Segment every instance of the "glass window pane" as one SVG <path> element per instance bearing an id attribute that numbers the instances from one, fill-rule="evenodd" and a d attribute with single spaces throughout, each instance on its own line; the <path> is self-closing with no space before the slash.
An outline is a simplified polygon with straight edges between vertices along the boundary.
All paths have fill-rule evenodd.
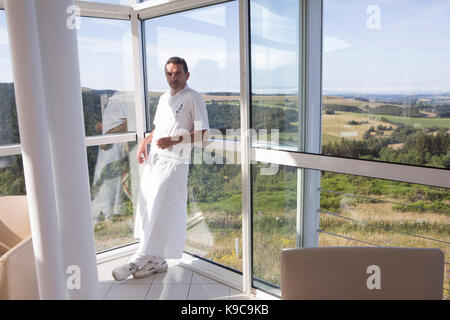
<path id="1" fill-rule="evenodd" d="M 89 174 L 91 189 L 91 200 L 96 248 L 97 251 L 101 251 L 138 241 L 133 238 L 134 226 L 134 212 L 138 194 L 137 190 L 139 183 L 139 173 L 136 156 L 137 150 L 137 146 L 136 142 L 128 142 L 88 147 L 87 150 Z"/>
<path id="2" fill-rule="evenodd" d="M 323 247 L 350 246 L 364 246 L 438 248 L 444 251 L 447 271 L 450 260 L 450 194 L 449 189 L 337 173 L 322 171 L 320 175 L 320 189 L 316 191 L 320 197 L 320 207 L 317 213 L 320 221 L 318 226 L 319 238 L 318 246 Z M 279 256 L 282 248 L 296 248 L 296 225 L 297 191 L 300 186 L 297 181 L 298 168 L 292 167 L 270 165 L 277 170 L 269 170 L 273 174 L 265 175 L 258 171 L 267 170 L 271 166 L 265 162 L 252 165 L 253 281 L 253 286 L 279 295 L 280 275 L 280 263 Z M 444 296 L 449 297 L 450 282 L 444 278 Z"/>
<path id="3" fill-rule="evenodd" d="M 0 10 L 0 116 L 0 145 L 16 144 L 20 142 L 14 90 L 10 52 L 8 37 L 6 26 L 6 16 L 4 10 Z"/>
<path id="4" fill-rule="evenodd" d="M 296 248 L 297 195 L 297 168 L 293 167 L 262 163 L 251 165 L 252 179 L 252 207 L 253 271 L 253 285 L 277 295 L 281 295 L 279 288 L 281 279 L 280 274 L 281 267 L 280 262 L 280 253 L 283 248 Z"/>
<path id="5" fill-rule="evenodd" d="M 26 190 L 23 170 L 22 157 L 21 155 L 15 155 L 11 156 L 6 156 L 0 157 L 0 196 L 19 195 L 26 195 Z"/>
<path id="6" fill-rule="evenodd" d="M 239 42 L 238 1 L 225 3 L 151 19 L 145 21 L 146 57 L 146 64 L 148 91 L 148 130 L 154 130 L 153 120 L 161 93 L 169 89 L 165 75 L 165 63 L 171 56 L 179 56 L 186 60 L 190 74 L 187 85 L 201 94 L 206 104 L 211 138 L 220 139 L 236 139 L 239 135 L 240 121 Z M 188 182 L 188 202 L 187 235 L 184 251 L 218 263 L 235 270 L 242 271 L 241 180 L 241 166 L 237 159 L 237 153 L 225 154 L 194 148 L 192 157 L 199 151 L 203 156 L 200 164 L 192 158 L 190 168 Z M 209 160 L 205 161 L 205 153 Z"/>
<path id="7" fill-rule="evenodd" d="M 319 246 L 327 247 L 338 246 L 360 246 L 409 247 L 439 248 L 444 252 L 445 256 L 447 275 L 450 258 L 450 193 L 448 189 L 414 184 L 327 172 L 321 172 L 320 209 L 320 223 Z M 449 297 L 450 282 L 447 277 L 444 281 L 444 296 Z"/>
<path id="8" fill-rule="evenodd" d="M 324 31 L 323 54 L 322 147 L 323 154 L 445 168 L 450 168 L 450 49 L 450 44 L 446 40 L 450 24 L 450 10 L 447 0 L 425 1 L 403 0 L 376 1 L 360 0 L 341 1 L 337 0 L 325 0 L 323 20 Z"/>
<path id="9" fill-rule="evenodd" d="M 102 135 L 132 132 L 136 132 L 134 96 L 134 85 L 131 34 L 131 26 L 129 21 L 82 17 L 80 21 L 80 27 L 77 31 L 80 63 L 80 68 L 86 136 Z"/>
<path id="10" fill-rule="evenodd" d="M 258 130 L 263 129 L 267 130 L 267 135 L 261 135 L 252 143 L 264 146 L 268 143 L 278 146 L 294 148 L 295 151 L 299 146 L 299 79 L 300 75 L 299 64 L 299 30 L 300 10 L 298 1 L 283 0 L 279 1 L 261 0 L 253 0 L 250 2 L 251 20 L 251 88 L 252 92 L 251 105 L 251 128 Z"/>
<path id="11" fill-rule="evenodd" d="M 188 206 L 187 233 L 185 251 L 218 263 L 228 267 L 242 272 L 242 222 L 241 167 L 237 164 L 204 164 L 191 164 L 188 181 Z"/>
<path id="12" fill-rule="evenodd" d="M 239 60 L 239 38 L 238 5 L 236 1 L 202 8 L 151 19 L 145 22 L 147 75 L 147 79 L 149 94 L 148 128 L 153 129 L 153 121 L 156 108 L 160 95 L 169 88 L 166 81 L 164 69 L 166 61 L 173 56 L 179 56 L 186 60 L 190 74 L 188 85 L 193 89 L 201 93 L 207 105 L 210 128 L 217 129 L 226 135 L 226 129 L 240 129 L 239 112 L 240 91 Z M 221 134 L 214 130 L 213 135 Z M 233 131 L 228 133 L 233 136 Z"/>

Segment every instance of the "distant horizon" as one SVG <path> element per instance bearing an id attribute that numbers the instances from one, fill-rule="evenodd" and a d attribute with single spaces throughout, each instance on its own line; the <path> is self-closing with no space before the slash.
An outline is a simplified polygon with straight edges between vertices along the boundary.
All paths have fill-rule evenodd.
<path id="1" fill-rule="evenodd" d="M 410 96 L 433 95 L 437 95 L 450 96 L 450 89 L 441 91 L 433 90 L 419 90 L 406 93 L 403 91 L 390 91 L 366 92 L 355 90 L 337 90 L 323 89 L 323 95 L 346 95 L 369 96 L 379 96 L 383 95 L 400 96 Z M 265 95 L 276 94 L 293 95 L 298 94 L 298 90 L 291 88 L 287 89 L 279 88 L 271 88 L 269 89 L 257 89 L 252 92 L 252 94 L 258 94 Z M 240 92 L 233 89 L 197 89 L 190 87 L 193 89 L 202 94 L 215 93 L 223 92 L 224 93 L 229 93 L 239 95 Z M 134 92 L 134 90 L 120 90 L 109 88 L 95 88 L 82 86 L 82 89 L 86 89 L 98 91 L 106 91 L 129 92 Z M 164 92 L 170 89 L 162 90 L 150 90 L 147 92 Z M 13 84 L 13 82 L 0 82 L 0 84 Z"/>

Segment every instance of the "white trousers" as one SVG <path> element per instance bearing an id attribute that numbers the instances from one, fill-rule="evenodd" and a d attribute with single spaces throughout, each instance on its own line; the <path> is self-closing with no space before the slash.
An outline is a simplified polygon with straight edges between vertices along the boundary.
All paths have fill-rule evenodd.
<path id="1" fill-rule="evenodd" d="M 180 259 L 183 251 L 186 237 L 187 193 L 187 184 L 189 168 L 189 164 L 178 160 L 172 159 L 155 154 L 151 154 L 145 162 L 138 198 L 135 221 L 134 237 L 140 238 L 138 249 L 135 254 L 131 257 L 130 261 L 140 266 L 153 257 L 162 257 L 174 259 Z"/>

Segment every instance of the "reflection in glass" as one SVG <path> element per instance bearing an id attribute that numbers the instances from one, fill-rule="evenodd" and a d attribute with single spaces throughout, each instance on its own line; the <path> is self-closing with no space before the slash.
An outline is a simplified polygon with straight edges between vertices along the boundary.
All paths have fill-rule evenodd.
<path id="1" fill-rule="evenodd" d="M 0 88 L 0 145 L 16 144 L 20 143 L 17 115 L 16 110 L 15 97 L 12 73 L 12 69 L 7 31 L 6 26 L 6 16 L 4 10 L 0 10 Z"/>
<path id="2" fill-rule="evenodd" d="M 283 248 L 296 248 L 297 196 L 297 167 L 279 166 L 274 174 L 263 174 L 269 165 L 261 162 L 251 166 L 252 176 L 252 221 L 253 228 L 252 232 L 253 246 L 253 285 L 279 295 L 280 277 L 280 253 Z"/>
<path id="3" fill-rule="evenodd" d="M 12 156 L 8 156 L 0 157 L 0 196 L 17 195 L 26 195 L 26 190 L 24 176 L 23 172 L 22 155 L 14 155 Z"/>
<path id="4" fill-rule="evenodd" d="M 450 10 L 447 0 L 425 1 L 403 0 L 377 1 L 361 0 L 342 1 L 336 0 L 324 0 L 324 9 L 322 131 L 322 154 L 445 168 L 450 168 L 450 60 L 450 43 L 444 40 L 450 27 Z"/>
<path id="5" fill-rule="evenodd" d="M 283 0 L 279 1 L 261 0 L 254 0 L 250 1 L 251 21 L 251 84 L 252 88 L 251 111 L 251 128 L 258 130 L 263 129 L 267 130 L 267 136 L 262 135 L 253 140 L 253 145 L 265 147 L 269 144 L 291 148 L 298 149 L 299 135 L 299 46 L 300 34 L 299 27 L 300 13 L 299 2 Z"/>
<path id="6" fill-rule="evenodd" d="M 106 94 L 102 94 L 100 97 L 101 102 L 106 102 L 106 105 L 102 103 L 102 121 L 97 123 L 95 128 L 99 135 L 106 135 L 111 134 L 124 133 L 129 131 L 129 120 L 133 121 L 134 110 L 130 109 L 134 107 L 134 95 L 131 93 L 119 92 L 115 92 L 111 97 Z M 135 128 L 134 124 L 131 125 Z"/>
<path id="7" fill-rule="evenodd" d="M 135 117 L 134 91 L 131 34 L 131 26 L 129 21 L 82 17 L 80 21 L 80 27 L 77 31 L 80 62 L 80 71 L 82 88 L 83 106 L 86 136 L 132 132 L 136 132 Z M 120 122 L 121 126 L 115 125 Z"/>
<path id="8" fill-rule="evenodd" d="M 133 216 L 138 185 L 139 177 L 137 162 L 135 155 L 137 151 L 135 142 L 128 142 L 88 147 L 87 151 L 88 155 L 89 175 L 91 186 L 91 202 L 97 251 L 101 251 L 129 243 L 134 242 L 133 234 L 134 222 Z"/>

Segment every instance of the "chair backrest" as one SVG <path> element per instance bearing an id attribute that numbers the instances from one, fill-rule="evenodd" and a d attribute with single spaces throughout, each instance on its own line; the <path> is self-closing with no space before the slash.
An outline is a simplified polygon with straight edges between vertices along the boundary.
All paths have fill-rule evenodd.
<path id="1" fill-rule="evenodd" d="M 402 299 L 408 300 L 419 299 L 443 299 L 444 255 L 440 249 L 416 248 L 385 248 L 363 247 L 324 247 L 315 248 L 284 249 L 281 253 L 281 285 L 282 299 L 291 300 L 309 299 L 342 300 L 352 299 L 359 300 L 372 300 L 383 299 L 387 300 Z"/>
<path id="2" fill-rule="evenodd" d="M 0 256 L 31 234 L 28 212 L 27 200 L 26 196 L 5 196 L 0 198 Z"/>

